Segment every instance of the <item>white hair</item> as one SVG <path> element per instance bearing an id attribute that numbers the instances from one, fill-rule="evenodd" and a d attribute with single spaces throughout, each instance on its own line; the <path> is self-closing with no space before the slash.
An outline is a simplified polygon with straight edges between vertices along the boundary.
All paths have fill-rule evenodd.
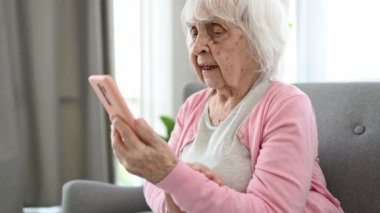
<path id="1" fill-rule="evenodd" d="M 279 62 L 285 48 L 287 33 L 287 23 L 284 10 L 284 6 L 280 0 L 187 0 L 182 12 L 182 25 L 189 41 L 189 25 L 201 21 L 206 21 L 214 18 L 218 18 L 234 24 L 239 27 L 245 32 L 253 54 L 257 57 L 262 79 L 272 79 L 277 73 Z"/>

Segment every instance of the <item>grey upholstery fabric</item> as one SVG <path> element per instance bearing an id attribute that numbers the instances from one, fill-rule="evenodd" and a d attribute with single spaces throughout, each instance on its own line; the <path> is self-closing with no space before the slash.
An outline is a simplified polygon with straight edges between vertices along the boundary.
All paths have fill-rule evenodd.
<path id="1" fill-rule="evenodd" d="M 92 181 L 74 180 L 76 181 L 71 181 L 65 184 L 63 188 L 63 208 L 63 212 L 78 213 L 125 213 L 140 212 L 150 209 L 145 202 L 143 195 L 142 187 L 119 187 L 114 185 Z"/>
<path id="2" fill-rule="evenodd" d="M 329 190 L 339 199 L 344 210 L 348 213 L 375 213 L 380 212 L 380 124 L 380 83 L 308 83 L 295 85 L 305 92 L 310 98 L 316 113 L 319 138 L 319 147 L 320 163 L 326 178 Z M 186 87 L 184 93 L 186 97 L 204 86 L 197 84 L 192 84 Z M 133 196 L 140 196 L 142 203 L 143 199 L 142 194 L 133 194 L 137 191 L 124 192 Z M 113 206 L 113 199 L 111 198 L 100 202 Z M 108 186 L 107 193 L 110 193 L 112 189 L 117 193 L 119 189 L 113 186 Z M 83 199 L 83 196 L 77 196 L 69 200 Z M 80 187 L 87 182 L 78 183 L 76 187 Z M 95 205 L 100 200 L 94 200 L 91 205 Z M 125 212 L 130 208 L 123 204 Z M 71 192 L 63 196 L 65 197 L 70 196 Z M 128 202 L 127 198 L 122 202 Z M 74 210 L 70 212 L 79 212 Z"/>
<path id="3" fill-rule="evenodd" d="M 194 93 L 206 87 L 202 84 L 195 82 L 192 83 L 188 83 L 190 84 L 185 85 L 183 92 L 183 101 L 187 100 L 185 99 L 187 98 Z"/>
<path id="4" fill-rule="evenodd" d="M 298 84 L 297 86 L 309 96 L 316 113 L 319 141 L 319 148 L 320 164 L 325 175 L 329 190 L 340 200 L 343 208 L 346 212 L 380 212 L 380 111 L 380 83 L 317 83 L 313 84 Z"/>

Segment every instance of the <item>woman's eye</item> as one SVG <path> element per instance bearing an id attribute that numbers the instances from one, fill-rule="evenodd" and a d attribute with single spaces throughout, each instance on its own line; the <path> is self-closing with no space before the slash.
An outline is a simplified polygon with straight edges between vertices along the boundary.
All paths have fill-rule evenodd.
<path id="1" fill-rule="evenodd" d="M 197 37 L 198 33 L 198 30 L 194 27 L 193 26 L 190 30 L 190 34 L 192 38 L 193 38 Z"/>
<path id="2" fill-rule="evenodd" d="M 226 31 L 226 29 L 220 25 L 218 24 L 211 24 L 209 27 L 209 33 L 210 35 L 219 36 L 225 33 Z"/>

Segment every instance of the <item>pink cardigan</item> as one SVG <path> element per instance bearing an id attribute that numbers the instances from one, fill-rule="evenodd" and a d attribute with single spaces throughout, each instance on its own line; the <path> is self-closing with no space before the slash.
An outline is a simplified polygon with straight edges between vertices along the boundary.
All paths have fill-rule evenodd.
<path id="1" fill-rule="evenodd" d="M 167 177 L 156 185 L 146 182 L 144 192 L 148 204 L 154 212 L 161 213 L 167 212 L 164 200 L 164 192 L 171 194 L 175 202 L 186 212 L 202 213 L 206 212 L 210 213 L 253 212 L 261 213 L 268 212 L 287 212 L 291 213 L 302 212 L 342 212 L 339 201 L 333 197 L 327 189 L 324 177 L 319 165 L 317 152 L 318 144 L 315 116 L 310 101 L 306 95 L 295 87 L 278 81 L 274 81 L 261 98 L 236 134 L 243 145 L 250 149 L 252 162 L 253 176 L 245 193 L 241 193 L 225 186 L 219 186 L 201 173 L 192 169 L 185 163 L 180 161 Z M 171 137 L 169 144 L 178 157 L 184 146 L 195 138 L 203 109 L 212 89 L 205 89 L 190 97 L 179 110 L 176 120 L 176 125 Z"/>

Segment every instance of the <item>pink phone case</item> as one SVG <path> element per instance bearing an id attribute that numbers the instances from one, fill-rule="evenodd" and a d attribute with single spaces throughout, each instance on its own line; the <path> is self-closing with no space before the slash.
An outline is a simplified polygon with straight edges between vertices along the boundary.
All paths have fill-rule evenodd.
<path id="1" fill-rule="evenodd" d="M 134 120 L 135 120 L 119 90 L 116 83 L 113 78 L 109 75 L 92 75 L 88 78 L 91 85 L 103 106 L 108 114 L 110 119 L 116 115 L 118 115 L 125 120 L 127 124 L 133 125 Z"/>

